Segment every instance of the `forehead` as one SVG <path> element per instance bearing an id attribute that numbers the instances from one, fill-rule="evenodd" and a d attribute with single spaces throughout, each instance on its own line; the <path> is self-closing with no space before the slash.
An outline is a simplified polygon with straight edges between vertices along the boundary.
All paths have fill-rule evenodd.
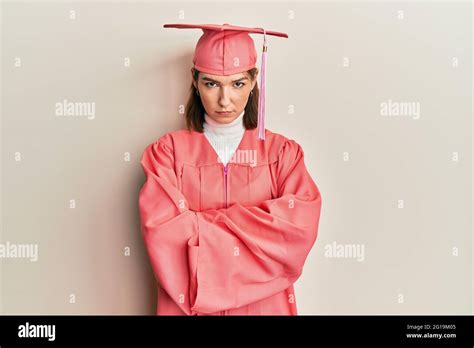
<path id="1" fill-rule="evenodd" d="M 246 77 L 248 78 L 247 73 L 240 73 L 232 75 L 226 76 L 224 76 L 214 75 L 206 73 L 201 73 L 200 76 L 201 79 L 209 79 L 223 83 L 231 82 Z"/>

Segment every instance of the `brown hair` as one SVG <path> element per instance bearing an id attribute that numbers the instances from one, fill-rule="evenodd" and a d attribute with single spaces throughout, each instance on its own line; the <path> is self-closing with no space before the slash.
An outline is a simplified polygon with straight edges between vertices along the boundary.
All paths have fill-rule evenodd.
<path id="1" fill-rule="evenodd" d="M 190 95 L 187 102 L 185 110 L 186 122 L 186 126 L 188 130 L 194 130 L 202 133 L 203 131 L 204 114 L 205 110 L 202 104 L 200 96 L 196 94 L 198 90 L 194 87 L 194 83 L 191 83 L 190 91 Z M 243 123 L 246 129 L 253 129 L 257 127 L 258 115 L 258 107 L 259 91 L 257 83 L 256 83 L 245 107 L 245 112 L 243 118 Z M 255 78 L 258 70 L 257 68 L 253 68 L 247 71 L 253 81 Z M 193 80 L 197 83 L 200 71 L 194 69 Z"/>

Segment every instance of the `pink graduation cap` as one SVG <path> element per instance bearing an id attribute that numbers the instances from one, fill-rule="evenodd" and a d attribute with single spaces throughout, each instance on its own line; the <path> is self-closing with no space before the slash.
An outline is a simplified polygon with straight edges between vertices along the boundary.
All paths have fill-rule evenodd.
<path id="1" fill-rule="evenodd" d="M 266 59 L 267 46 L 266 41 L 266 35 L 270 35 L 288 38 L 288 35 L 284 33 L 266 30 L 262 28 L 252 28 L 236 26 L 228 24 L 219 25 L 213 24 L 165 24 L 163 28 L 196 29 L 203 29 L 203 34 L 198 41 L 196 46 L 193 60 L 194 66 L 199 71 L 215 75 L 222 76 L 232 75 L 249 70 L 256 66 L 257 56 L 253 39 L 247 34 L 252 33 L 263 34 L 264 36 L 260 73 L 261 74 L 258 113 L 258 139 L 265 139 L 265 128 L 264 124 L 265 112 L 265 91 Z"/>

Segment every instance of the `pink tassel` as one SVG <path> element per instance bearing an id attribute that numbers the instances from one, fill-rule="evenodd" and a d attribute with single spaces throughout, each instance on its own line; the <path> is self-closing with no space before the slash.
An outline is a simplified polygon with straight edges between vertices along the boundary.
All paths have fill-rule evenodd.
<path id="1" fill-rule="evenodd" d="M 264 39 L 262 55 L 261 60 L 261 67 L 260 72 L 261 76 L 260 83 L 260 90 L 258 108 L 258 139 L 265 140 L 265 127 L 264 123 L 265 115 L 265 89 L 266 71 L 265 73 L 266 65 L 267 49 L 266 40 L 266 36 L 265 29 L 263 29 Z"/>

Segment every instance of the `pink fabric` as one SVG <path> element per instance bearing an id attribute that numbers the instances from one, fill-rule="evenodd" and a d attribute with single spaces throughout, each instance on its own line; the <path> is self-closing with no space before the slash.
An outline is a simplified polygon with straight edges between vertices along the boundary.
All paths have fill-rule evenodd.
<path id="1" fill-rule="evenodd" d="M 197 70 L 207 73 L 220 76 L 231 75 L 246 71 L 254 68 L 257 60 L 257 55 L 253 39 L 249 35 L 250 33 L 271 35 L 279 37 L 289 37 L 286 33 L 265 30 L 261 28 L 256 28 L 244 27 L 227 24 L 220 25 L 214 24 L 191 24 L 178 23 L 174 24 L 165 24 L 163 28 L 194 29 L 202 29 L 203 33 L 196 45 L 193 60 L 194 65 Z"/>
<path id="2" fill-rule="evenodd" d="M 305 167 L 303 150 L 295 141 L 266 130 L 266 142 L 257 141 L 255 130 L 246 130 L 233 159 L 227 165 L 227 175 L 223 175 L 225 168 L 203 133 L 183 130 L 168 133 L 146 147 L 140 160 L 147 178 L 139 193 L 139 203 L 142 235 L 158 285 L 158 301 L 156 313 L 160 315 L 297 315 L 297 310 L 293 284 L 300 277 L 308 254 L 316 241 L 322 200 L 319 190 Z"/>

